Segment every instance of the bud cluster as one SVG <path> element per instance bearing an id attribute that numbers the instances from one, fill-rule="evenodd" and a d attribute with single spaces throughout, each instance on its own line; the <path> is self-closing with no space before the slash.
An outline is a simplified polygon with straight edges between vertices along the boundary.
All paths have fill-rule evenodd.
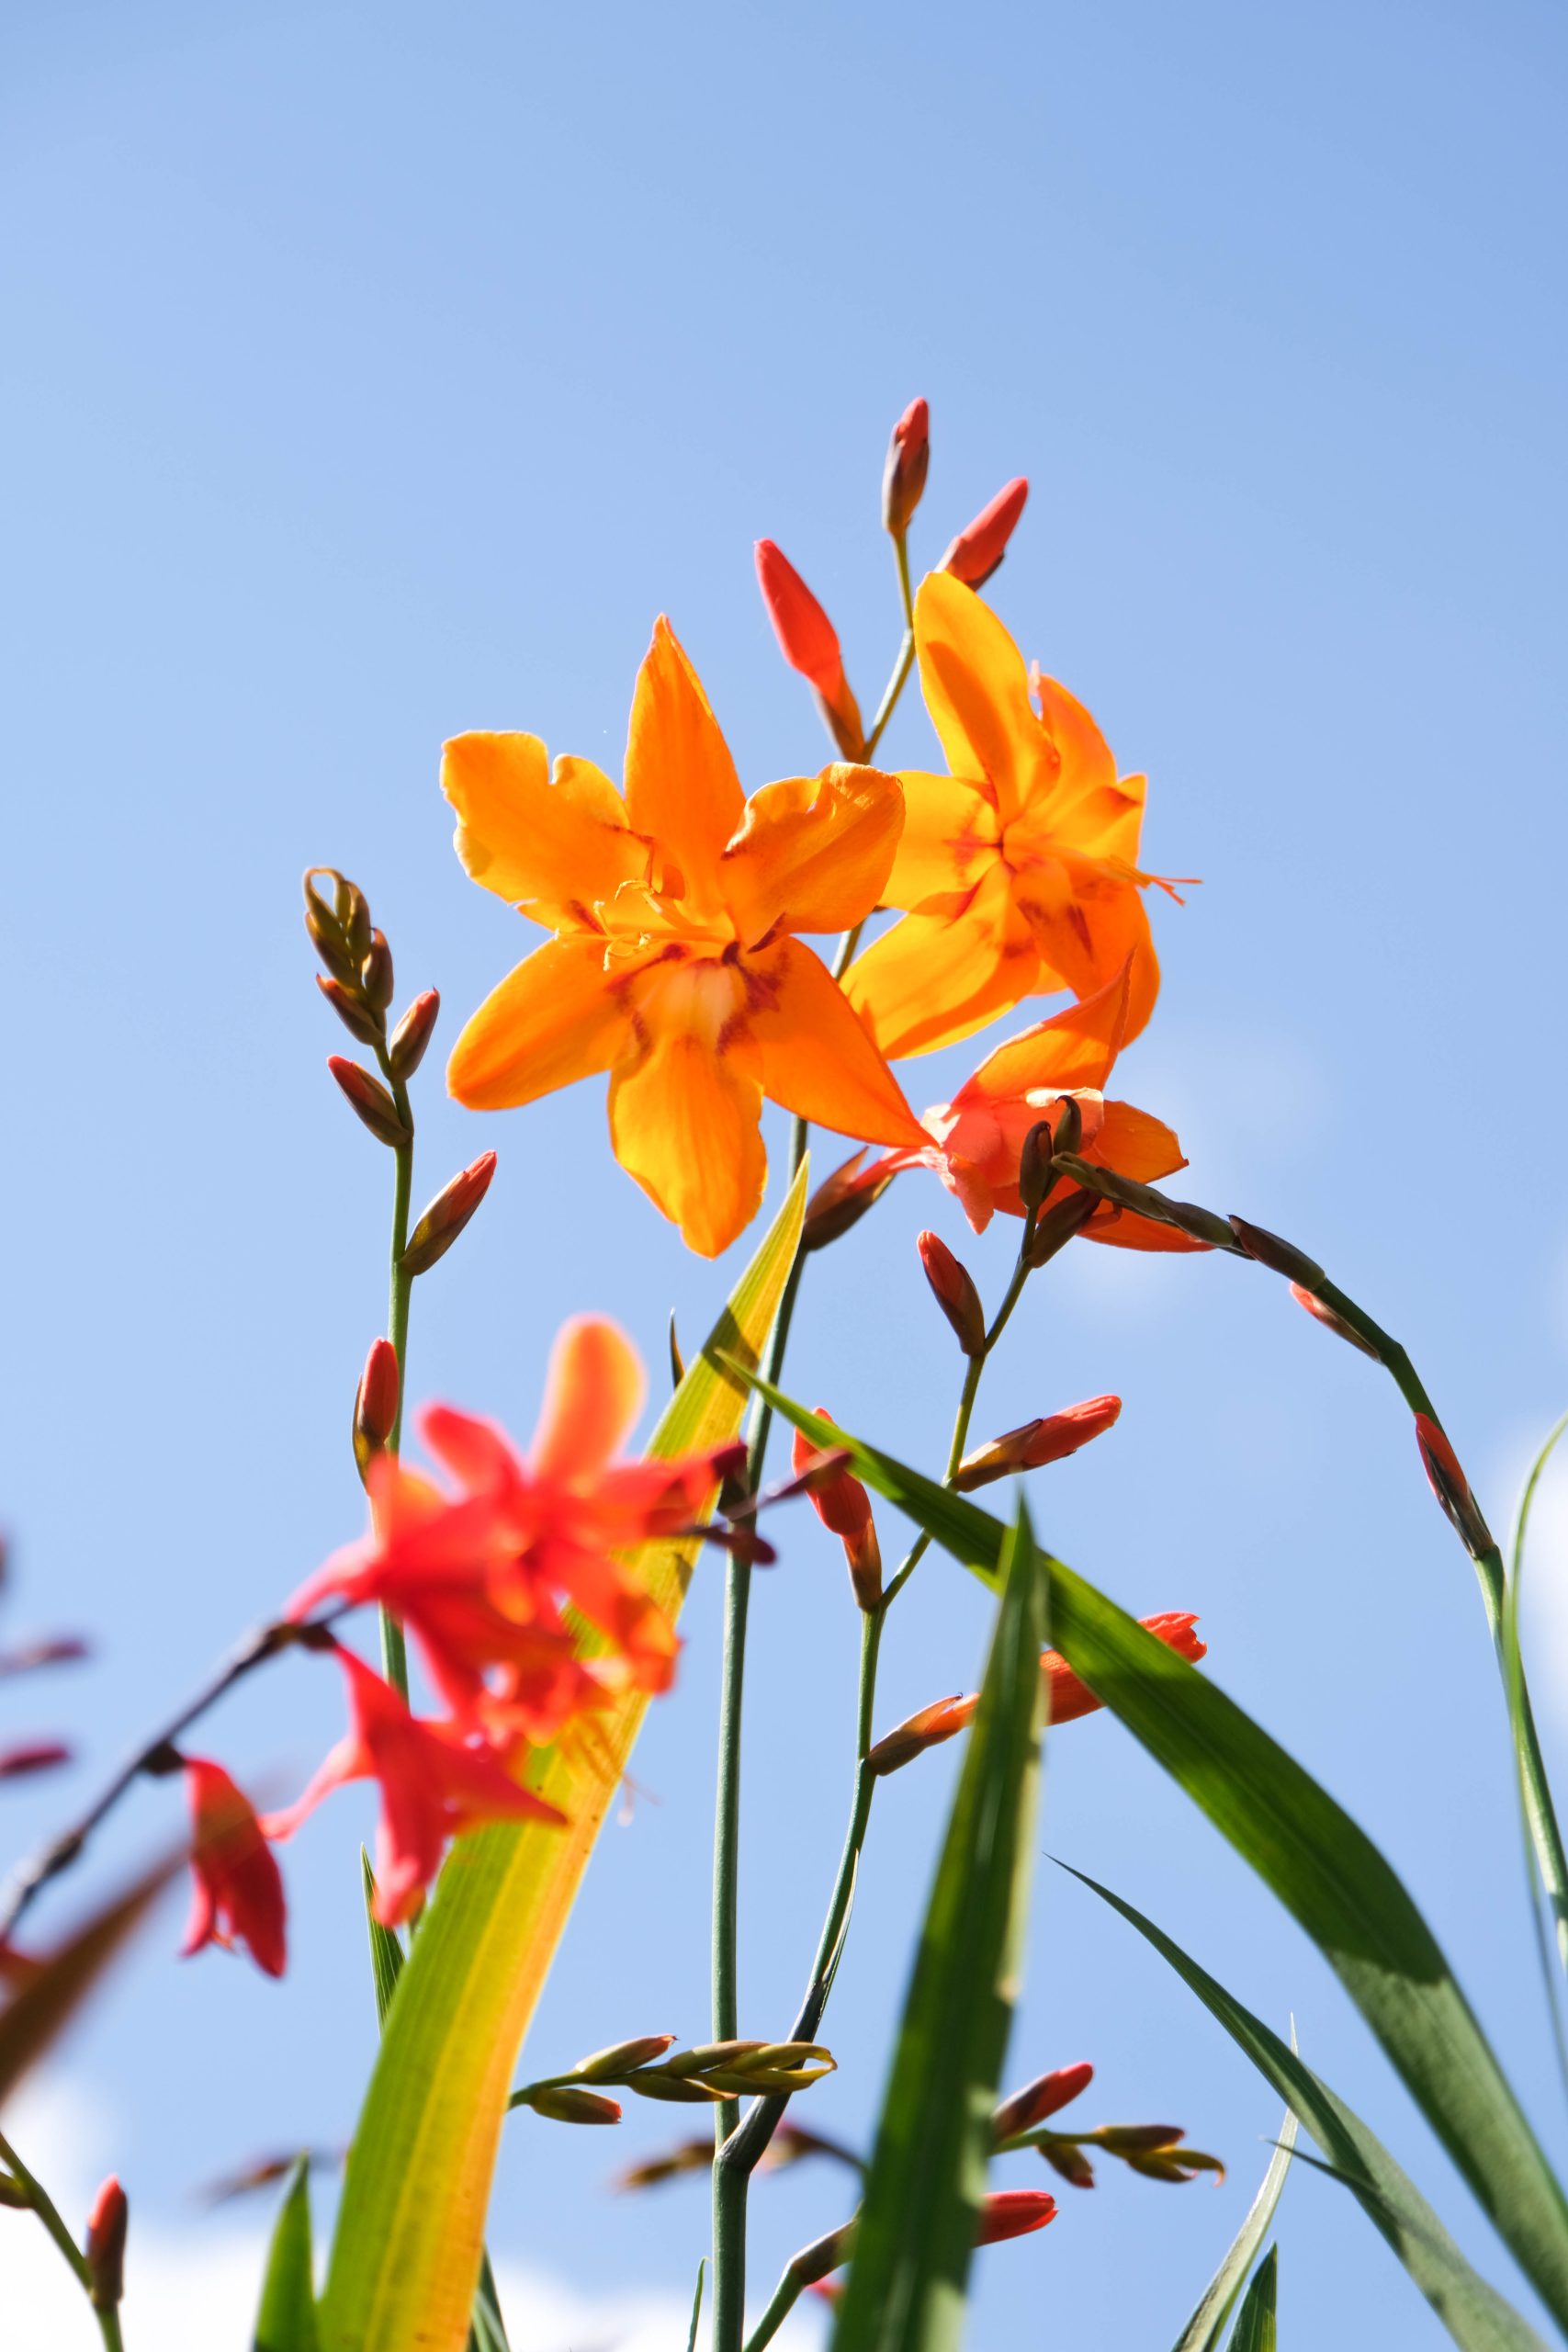
<path id="1" fill-rule="evenodd" d="M 431 989 L 415 999 L 388 1034 L 388 1016 L 394 992 L 393 961 L 385 933 L 374 927 L 365 892 L 333 868 L 311 868 L 304 876 L 305 928 L 326 971 L 316 976 L 318 987 L 355 1040 L 374 1049 L 388 1083 L 345 1057 L 329 1057 L 329 1069 L 348 1102 L 371 1134 L 392 1148 L 405 1148 L 412 1136 L 402 1090 L 421 1062 L 439 1012 L 439 994 Z"/>
<path id="2" fill-rule="evenodd" d="M 826 2049 L 814 2043 L 732 2040 L 700 2045 L 668 2057 L 674 2035 L 636 2037 L 591 2054 L 562 2075 L 524 2086 L 512 2094 L 510 2107 L 527 2107 L 549 2120 L 582 2124 L 612 2124 L 621 2120 L 622 2108 L 598 2086 L 612 2086 L 662 2103 L 711 2105 L 728 2098 L 795 2092 L 807 2087 L 835 2070 L 836 2062 Z M 686 2167 L 678 2159 L 666 2160 L 660 2178 Z M 649 2185 L 628 2177 L 626 2186 Z"/>
<path id="3" fill-rule="evenodd" d="M 999 2104 L 993 2116 L 993 2147 L 998 2151 L 1034 2147 L 1057 2174 L 1074 2187 L 1090 2189 L 1095 2184 L 1094 2167 L 1084 2151 L 1089 2147 L 1113 2156 L 1145 2177 L 1179 2184 L 1207 2171 L 1223 2182 L 1225 2167 L 1217 2157 L 1184 2145 L 1184 2128 L 1162 2124 L 1100 2126 L 1077 2133 L 1060 2133 L 1046 2127 L 1046 2120 L 1080 2096 L 1093 2078 L 1093 2065 L 1082 2062 L 1048 2073 Z"/>

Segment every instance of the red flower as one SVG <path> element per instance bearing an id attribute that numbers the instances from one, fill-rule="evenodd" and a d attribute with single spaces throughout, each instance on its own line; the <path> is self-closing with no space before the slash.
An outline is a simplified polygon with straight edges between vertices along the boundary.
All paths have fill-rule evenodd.
<path id="1" fill-rule="evenodd" d="M 416 1719 L 395 1690 L 350 1651 L 337 1651 L 347 1678 L 351 1728 L 324 1760 L 296 1804 L 261 1825 L 266 1838 L 287 1838 L 332 1790 L 353 1780 L 374 1777 L 380 1784 L 382 1809 L 376 1839 L 377 1917 L 389 1928 L 405 1923 L 417 1910 L 423 1892 L 439 1866 L 446 1841 L 490 1821 L 530 1819 L 562 1822 L 560 1812 L 513 1781 L 495 1750 L 471 1742 L 459 1724 Z"/>
<path id="2" fill-rule="evenodd" d="M 281 1874 L 254 1809 L 227 1772 L 212 1760 L 187 1757 L 184 1759 L 186 1791 L 194 1828 L 192 1864 L 195 1885 L 193 1904 L 182 1952 L 186 1957 L 211 1942 L 231 1949 L 237 1940 L 243 1941 L 264 1973 L 281 1977 L 286 1965 L 286 1907 Z"/>
<path id="3" fill-rule="evenodd" d="M 1053 1728 L 1099 1710 L 1103 1702 L 1091 1692 L 1056 1652 L 1051 1650 L 1043 1655 L 1042 1668 L 1049 1682 L 1049 1719 Z M 1207 1645 L 1194 1634 L 1198 1616 L 1191 1612 L 1164 1612 L 1140 1621 L 1145 1630 L 1189 1662 L 1196 1663 L 1207 1656 Z"/>

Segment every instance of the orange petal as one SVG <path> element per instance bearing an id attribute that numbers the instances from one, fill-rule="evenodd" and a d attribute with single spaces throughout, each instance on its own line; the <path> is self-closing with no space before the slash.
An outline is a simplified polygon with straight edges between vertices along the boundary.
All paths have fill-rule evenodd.
<path id="1" fill-rule="evenodd" d="M 533 734 L 474 732 L 455 738 L 443 748 L 442 789 L 457 813 L 456 852 L 470 877 L 553 928 L 586 918 L 594 902 L 610 897 L 620 883 L 647 873 L 649 845 L 628 829 L 625 806 L 608 777 L 590 761 L 569 757 L 558 760 L 552 784 L 545 745 Z"/>
<path id="2" fill-rule="evenodd" d="M 746 1227 L 761 1204 L 767 1167 L 761 1135 L 761 1056 L 745 1023 L 742 984 L 733 967 L 709 961 L 666 969 L 635 983 L 633 994 L 643 1044 L 637 1057 L 615 1069 L 609 1093 L 612 1144 L 622 1164 L 699 1255 L 715 1257 Z"/>
<path id="3" fill-rule="evenodd" d="M 945 573 L 932 573 L 923 581 L 916 601 L 915 628 L 923 696 L 953 775 L 988 786 L 1004 824 L 1051 782 L 1056 763 L 1030 700 L 1030 678 L 1021 655 L 1000 620 L 977 594 Z"/>
<path id="4" fill-rule="evenodd" d="M 633 703 L 626 765 L 626 805 L 631 825 L 655 838 L 680 872 L 682 894 L 695 913 L 713 913 L 721 906 L 716 878 L 720 855 L 743 819 L 743 797 L 731 756 L 698 678 L 666 618 L 660 615 L 638 676 Z"/>
<path id="5" fill-rule="evenodd" d="M 854 962 L 845 978 L 845 992 L 887 1058 L 930 1051 L 964 1037 L 1050 981 L 1042 982 L 1039 954 L 1029 926 L 1012 906 L 1006 870 L 998 865 L 980 883 L 964 911 L 953 917 L 908 914 Z"/>
<path id="6" fill-rule="evenodd" d="M 1086 1158 L 1141 1182 L 1154 1182 L 1188 1166 L 1174 1131 L 1154 1116 L 1125 1102 L 1112 1100 L 1105 1104 L 1102 1124 Z"/>
<path id="7" fill-rule="evenodd" d="M 747 1023 L 762 1056 L 762 1082 L 767 1096 L 807 1120 L 867 1142 L 921 1148 L 928 1141 L 890 1070 L 843 993 L 814 952 L 799 941 L 784 940 L 761 956 L 742 959 L 752 997 Z"/>
<path id="8" fill-rule="evenodd" d="M 957 777 L 920 772 L 900 774 L 905 803 L 905 825 L 884 895 L 886 903 L 909 910 L 945 911 L 928 903 L 972 890 L 999 854 L 999 821 L 994 801 L 979 786 Z"/>
<path id="9" fill-rule="evenodd" d="M 548 940 L 502 981 L 470 1019 L 457 1041 L 447 1067 L 448 1092 L 475 1110 L 521 1106 L 582 1077 L 609 1069 L 626 1043 L 629 1023 L 623 1000 L 605 976 L 603 942 L 590 934 Z"/>
<path id="10" fill-rule="evenodd" d="M 1124 1027 L 1130 973 L 1127 967 L 1104 987 L 993 1050 L 954 1098 L 955 1109 L 977 1096 L 996 1101 L 1019 1097 L 1042 1090 L 1103 1090 L 1120 1048 Z"/>
<path id="11" fill-rule="evenodd" d="M 530 1453 L 530 1466 L 538 1476 L 591 1477 L 613 1458 L 636 1420 L 643 1400 L 645 1384 L 641 1365 L 630 1342 L 615 1324 L 604 1317 L 581 1316 L 563 1325 L 551 1352 L 544 1402 Z"/>
<path id="12" fill-rule="evenodd" d="M 1016 903 L 1032 933 L 1043 966 L 1082 1000 L 1111 982 L 1130 963 L 1124 1046 L 1134 1040 L 1146 1024 L 1158 994 L 1159 971 L 1146 911 L 1137 884 L 1098 871 L 1089 861 L 1050 858 L 1027 867 L 1015 880 Z"/>
<path id="13" fill-rule="evenodd" d="M 721 884 L 742 946 L 755 944 L 780 926 L 789 933 L 844 931 L 863 920 L 883 897 L 904 820 L 904 798 L 897 780 L 871 768 L 834 763 L 815 779 L 791 778 L 766 786 L 751 797 L 739 833 L 722 859 Z"/>

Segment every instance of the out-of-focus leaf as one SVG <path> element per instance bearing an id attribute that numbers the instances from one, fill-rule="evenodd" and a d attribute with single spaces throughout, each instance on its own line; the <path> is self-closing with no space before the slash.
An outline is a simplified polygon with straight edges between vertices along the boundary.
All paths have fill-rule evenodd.
<path id="1" fill-rule="evenodd" d="M 1540 2335 L 1468 2263 L 1438 2218 L 1370 2128 L 1287 2044 L 1134 1906 L 1079 1871 L 1070 1872 L 1129 1922 L 1179 1975 L 1280 2095 L 1316 2141 L 1463 2352 L 1545 2352 Z"/>
<path id="2" fill-rule="evenodd" d="M 321 2312 L 322 2352 L 458 2352 L 479 2267 L 486 2201 L 517 2053 L 594 1845 L 630 1755 L 648 1702 L 635 1693 L 595 1717 L 569 1750 L 542 1758 L 530 1781 L 569 1815 L 565 1828 L 535 1823 L 492 1826 L 460 1841 L 449 1857 L 400 1977 L 351 2153 Z M 804 1167 L 702 1353 L 690 1363 L 649 1443 L 650 1453 L 669 1457 L 720 1443 L 737 1434 L 746 1398 L 745 1384 L 722 1358 L 754 1364 L 771 1328 L 798 1243 L 807 1185 Z M 694 1544 L 668 1543 L 649 1546 L 641 1560 L 652 1597 L 673 1616 L 693 1573 Z"/>
<path id="3" fill-rule="evenodd" d="M 1249 2286 L 1230 2341 L 1229 2352 L 1276 2352 L 1276 2312 L 1277 2248 L 1270 2247 Z"/>
<path id="4" fill-rule="evenodd" d="M 1206 1677 L 1059 1560 L 1040 1553 L 1049 1573 L 1052 1639 L 1075 1672 L 1166 1769 L 1281 1901 L 1324 1952 L 1496 2230 L 1561 2326 L 1568 2328 L 1568 2202 L 1427 1923 L 1393 1868 L 1356 1823 L 1300 1764 Z M 998 1555 L 1002 1525 L 988 1514 L 755 1381 L 777 1409 L 820 1442 L 849 1446 L 853 1471 L 977 1572 Z"/>
<path id="5" fill-rule="evenodd" d="M 1562 1980 L 1546 1947 L 1541 1905 L 1551 1913 L 1553 1940 L 1561 1969 L 1568 1971 L 1568 1874 L 1564 1874 L 1551 1787 L 1531 1722 L 1521 1650 L 1520 1616 L 1522 1579 L 1529 1522 L 1537 1489 L 1552 1453 L 1568 1430 L 1567 1413 L 1552 1427 L 1529 1470 L 1519 1503 L 1499 1630 L 1499 1645 L 1515 1750 L 1527 1866 L 1548 2007 L 1556 2043 L 1560 2072 L 1568 2086 L 1568 2032 L 1563 2025 Z"/>
<path id="6" fill-rule="evenodd" d="M 0 2013 L 0 2101 L 9 2095 L 34 2064 L 47 2052 L 98 1979 L 118 1954 L 186 1859 L 183 1850 L 159 1861 L 121 1895 L 95 1912 L 73 1936 L 27 1971 L 19 1988 Z"/>
<path id="7" fill-rule="evenodd" d="M 1224 2324 L 1272 2222 L 1295 2146 L 1299 2122 L 1293 2111 L 1287 2109 L 1279 2143 L 1253 2203 L 1214 2275 L 1177 2342 L 1175 2352 L 1215 2352 Z"/>
<path id="8" fill-rule="evenodd" d="M 302 2156 L 296 2160 L 274 2229 L 253 2342 L 253 2352 L 319 2352 L 314 2293 L 308 2159 Z"/>
<path id="9" fill-rule="evenodd" d="M 1039 1724 L 1043 1686 L 1038 1662 L 1044 1637 L 1043 1586 L 1022 1505 L 1000 1552 L 1002 1594 L 980 1700 L 924 1922 L 885 2097 L 852 2261 L 833 2337 L 834 2352 L 946 2352 L 960 2337 L 968 2273 L 993 2138 L 992 2119 L 1016 1996 L 1030 1883 L 1039 1772 Z"/>

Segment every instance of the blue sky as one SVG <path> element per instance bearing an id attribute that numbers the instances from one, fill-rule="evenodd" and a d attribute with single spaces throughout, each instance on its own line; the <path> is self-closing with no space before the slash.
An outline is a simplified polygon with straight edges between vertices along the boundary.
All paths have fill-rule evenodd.
<path id="1" fill-rule="evenodd" d="M 13 12 L 4 38 L 8 648 L 4 1513 L 15 1537 L 8 1626 L 90 1628 L 97 1662 L 7 1698 L 7 1733 L 68 1725 L 84 1762 L 64 1781 L 7 1794 L 5 1843 L 19 1851 L 243 1624 L 359 1524 L 346 1442 L 353 1383 L 378 1323 L 389 1169 L 335 1101 L 298 910 L 307 864 L 335 863 L 361 880 L 391 939 L 403 993 L 434 982 L 445 1035 L 525 950 L 525 926 L 464 880 L 434 779 L 445 735 L 521 726 L 617 770 L 635 670 L 657 611 L 669 611 L 753 786 L 823 756 L 808 696 L 778 662 L 751 581 L 750 540 L 779 539 L 833 610 L 863 700 L 873 698 L 897 639 L 892 565 L 876 525 L 880 460 L 891 421 L 917 391 L 934 417 L 923 560 L 1010 474 L 1034 487 L 991 595 L 1025 650 L 1091 705 L 1124 766 L 1151 775 L 1147 861 L 1205 878 L 1184 910 L 1156 904 L 1166 991 L 1118 1078 L 1179 1128 L 1192 1196 L 1294 1234 L 1411 1345 L 1495 1515 L 1568 1387 L 1568 1216 L 1560 1185 L 1564 340 L 1560 313 L 1564 35 L 1548 6 L 70 6 Z M 1471 1571 L 1423 1489 L 1408 1427 L 1387 1384 L 1297 1314 L 1278 1284 L 1213 1261 L 1146 1265 L 1082 1245 L 1031 1295 L 987 1383 L 982 1427 L 1110 1388 L 1124 1396 L 1118 1430 L 1078 1460 L 1040 1476 L 1031 1506 L 1065 1556 L 1139 1611 L 1198 1609 L 1217 1678 L 1310 1764 L 1374 1834 L 1416 1891 L 1561 2154 L 1518 1874 L 1506 1750 Z M 976 2341 L 1034 2326 L 1174 2336 L 1266 2160 L 1275 2101 L 1153 1957 L 1046 1867 L 1011 2073 L 1091 2057 L 1101 2119 L 1170 2117 L 1232 2160 L 1232 2180 L 1178 2192 L 1119 2177 L 980 2267 Z M 61 2097 L 96 2112 L 149 2233 L 208 2227 L 188 2192 L 260 2148 L 342 2139 L 371 2047 L 351 1798 L 322 1815 L 288 1857 L 296 1962 L 283 1988 L 214 1956 L 177 1966 L 171 1917 L 71 2047 Z M 734 1265 L 694 1261 L 613 1164 L 599 1088 L 479 1119 L 445 1102 L 433 1058 L 420 1101 L 422 1194 L 488 1145 L 502 1168 L 480 1221 L 416 1298 L 412 1383 L 527 1431 L 550 1334 L 580 1308 L 613 1311 L 660 1363 L 671 1306 L 695 1332 Z M 1052 1744 L 1042 1843 L 1126 1894 L 1277 2022 L 1384 2133 L 1471 2248 L 1486 2247 L 1461 2188 L 1309 1949 L 1113 1724 L 1083 1724 Z M 744 2030 L 773 2032 L 794 2006 L 847 1804 L 855 1627 L 834 1549 L 803 1510 L 759 1599 L 748 1763 Z M 636 1776 L 648 1793 L 607 1838 L 529 2047 L 541 2063 L 627 2032 L 703 2030 L 717 1577 L 698 1579 L 678 1694 L 650 1722 Z M 792 1381 L 923 1461 L 935 1460 L 958 1370 L 911 1238 L 922 1223 L 960 1247 L 994 1299 L 1008 1237 L 971 1244 L 952 1203 L 910 1177 L 812 1280 Z M 611 2201 L 616 2164 L 666 2136 L 657 2109 L 611 2136 L 518 2128 L 498 2182 L 494 2235 L 510 2259 L 600 2290 L 686 2292 L 706 2232 L 699 2188 Z M 904 1774 L 879 1806 L 849 1957 L 829 2013 L 841 2074 L 812 2103 L 824 2128 L 863 2133 L 953 1770 L 949 1755 Z M 1298 2343 L 1332 2325 L 1348 2344 L 1445 2339 L 1359 2213 L 1300 2171 L 1282 2213 L 1281 2313 Z M 879 1717 L 973 1679 L 985 1611 L 933 1559 L 894 1621 Z M 290 1788 L 334 1731 L 336 1690 L 307 1660 L 211 1730 L 239 1770 Z M 837 2182 L 803 2170 L 756 2199 L 759 2291 L 783 2257 L 840 2214 Z M 1556 1753 L 1568 1720 L 1568 1657 L 1543 1622 L 1543 1704 Z M 904 1069 L 918 1104 L 969 1066 L 964 1050 Z M 930 732 L 910 699 L 887 757 L 926 764 Z M 1568 1569 L 1558 1519 L 1534 1563 L 1543 1601 Z M 136 1804 L 127 1838 L 157 1834 L 166 1799 Z"/>

